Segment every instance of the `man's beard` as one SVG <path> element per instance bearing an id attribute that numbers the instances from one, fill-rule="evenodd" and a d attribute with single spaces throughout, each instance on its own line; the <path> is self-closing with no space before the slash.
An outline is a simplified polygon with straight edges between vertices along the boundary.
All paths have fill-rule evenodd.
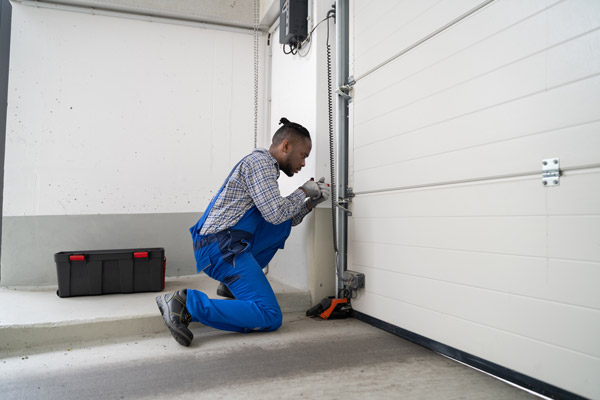
<path id="1" fill-rule="evenodd" d="M 290 172 L 290 171 L 286 169 L 282 169 L 282 170 L 288 177 L 292 177 L 294 174 L 294 172 Z"/>
<path id="2" fill-rule="evenodd" d="M 285 165 L 281 165 L 280 167 L 280 170 L 284 172 L 288 177 L 292 177 L 294 174 L 294 172 L 289 164 Z"/>

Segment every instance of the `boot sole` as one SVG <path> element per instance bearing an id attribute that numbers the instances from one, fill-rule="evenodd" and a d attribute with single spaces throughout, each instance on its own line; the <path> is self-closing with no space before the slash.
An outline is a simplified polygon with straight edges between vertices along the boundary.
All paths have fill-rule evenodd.
<path id="1" fill-rule="evenodd" d="M 165 316 L 165 309 L 168 313 L 168 306 L 164 303 L 163 296 L 156 297 L 156 302 L 159 309 L 162 317 L 165 324 L 176 341 L 181 345 L 187 347 L 191 344 L 193 337 L 189 337 L 186 333 L 179 330 L 171 324 L 167 316 Z"/>

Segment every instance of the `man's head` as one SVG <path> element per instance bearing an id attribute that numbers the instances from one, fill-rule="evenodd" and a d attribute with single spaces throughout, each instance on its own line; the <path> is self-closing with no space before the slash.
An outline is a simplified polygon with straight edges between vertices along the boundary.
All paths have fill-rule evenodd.
<path id="1" fill-rule="evenodd" d="M 290 177 L 299 172 L 301 168 L 305 166 L 305 159 L 309 156 L 312 146 L 310 135 L 307 129 L 296 123 L 291 122 L 285 118 L 281 118 L 280 123 L 282 125 L 274 134 L 269 151 L 278 163 L 281 170 Z"/>

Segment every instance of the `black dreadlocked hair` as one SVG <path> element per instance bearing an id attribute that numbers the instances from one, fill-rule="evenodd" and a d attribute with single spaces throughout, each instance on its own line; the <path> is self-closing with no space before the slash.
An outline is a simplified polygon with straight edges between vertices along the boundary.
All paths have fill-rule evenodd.
<path id="1" fill-rule="evenodd" d="M 297 123 L 289 121 L 287 118 L 283 117 L 280 120 L 279 124 L 282 125 L 275 133 L 272 139 L 272 145 L 278 145 L 285 139 L 291 142 L 298 138 L 307 138 L 310 142 L 311 138 L 308 130 L 301 125 Z"/>

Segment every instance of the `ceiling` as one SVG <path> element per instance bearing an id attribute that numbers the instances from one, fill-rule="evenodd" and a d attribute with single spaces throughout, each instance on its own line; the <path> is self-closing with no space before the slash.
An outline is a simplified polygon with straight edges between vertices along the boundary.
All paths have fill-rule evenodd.
<path id="1" fill-rule="evenodd" d="M 38 0 L 33 3 L 42 3 L 71 6 L 108 11 L 113 11 L 148 16 L 168 18 L 186 21 L 200 22 L 242 28 L 254 29 L 254 14 L 255 0 L 116 0 Z M 263 31 L 268 30 L 279 14 L 279 0 L 257 0 L 259 8 L 259 29 Z"/>

